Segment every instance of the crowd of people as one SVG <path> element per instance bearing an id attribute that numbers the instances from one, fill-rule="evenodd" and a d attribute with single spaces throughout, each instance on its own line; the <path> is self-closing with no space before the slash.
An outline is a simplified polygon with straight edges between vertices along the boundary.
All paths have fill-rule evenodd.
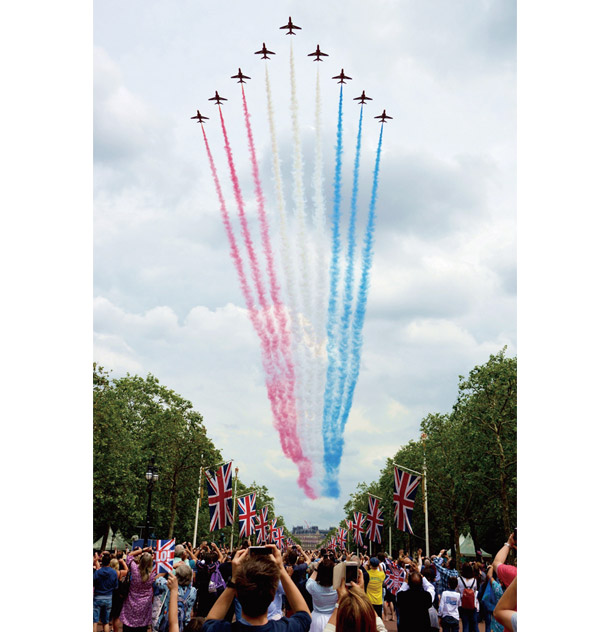
<path id="1" fill-rule="evenodd" d="M 363 553 L 321 549 L 307 552 L 297 545 L 282 552 L 273 544 L 255 548 L 245 540 L 238 549 L 231 551 L 214 543 L 203 542 L 196 549 L 189 542 L 175 546 L 172 573 L 155 572 L 151 548 L 94 553 L 93 632 L 102 624 L 103 632 L 118 632 L 121 624 L 124 632 L 173 632 L 246 630 L 254 626 L 264 632 L 279 630 L 294 632 L 383 632 L 388 621 L 396 621 L 397 632 L 460 632 L 476 632 L 482 622 L 486 632 L 516 631 L 516 565 L 506 563 L 509 553 L 517 548 L 515 531 L 489 564 L 479 561 L 459 563 L 442 549 L 437 556 L 423 557 L 421 549 L 412 557 L 400 551 L 394 559 L 382 552 L 370 557 Z M 399 572 L 405 581 L 389 582 L 390 570 L 395 578 Z"/>

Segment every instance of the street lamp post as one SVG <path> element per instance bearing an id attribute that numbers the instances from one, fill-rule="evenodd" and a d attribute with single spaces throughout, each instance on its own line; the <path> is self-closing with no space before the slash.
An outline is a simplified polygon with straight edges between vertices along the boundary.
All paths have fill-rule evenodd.
<path id="1" fill-rule="evenodd" d="M 153 485 L 158 479 L 159 475 L 153 459 L 149 462 L 145 476 L 147 481 L 148 502 L 147 507 L 146 520 L 144 536 L 144 547 L 148 546 L 149 533 L 150 529 L 150 524 L 151 502 Z"/>

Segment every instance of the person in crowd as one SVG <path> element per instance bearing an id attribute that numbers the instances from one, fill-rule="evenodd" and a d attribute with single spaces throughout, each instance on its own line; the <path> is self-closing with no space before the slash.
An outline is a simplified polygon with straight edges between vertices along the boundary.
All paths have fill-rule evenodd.
<path id="1" fill-rule="evenodd" d="M 510 535 L 508 540 L 497 553 L 493 561 L 493 568 L 497 575 L 498 579 L 504 588 L 508 588 L 517 575 L 517 567 L 505 563 L 509 553 L 512 549 L 516 552 L 517 548 L 516 537 L 516 530 Z"/>
<path id="2" fill-rule="evenodd" d="M 513 632 L 517 632 L 517 580 L 516 575 L 498 602 L 494 610 L 493 615 L 497 622 L 504 626 L 504 629 Z"/>
<path id="3" fill-rule="evenodd" d="M 161 604 L 161 609 L 158 627 L 162 625 L 164 618 L 168 616 L 170 594 L 169 594 L 169 577 L 175 577 L 178 584 L 178 600 L 182 605 L 183 614 L 181 632 L 185 625 L 189 624 L 197 595 L 197 589 L 192 586 L 193 572 L 188 563 L 182 563 L 175 568 L 174 573 L 167 576 L 164 575 L 156 577 L 155 584 Z"/>
<path id="4" fill-rule="evenodd" d="M 396 599 L 394 594 L 389 589 L 385 588 L 384 600 L 383 607 L 383 615 L 382 620 L 387 621 L 393 621 L 395 616 L 395 607 Z"/>
<path id="5" fill-rule="evenodd" d="M 322 632 L 332 613 L 337 602 L 337 593 L 333 586 L 333 578 L 334 562 L 327 556 L 322 559 L 306 583 L 306 590 L 311 594 L 313 604 L 311 632 Z"/>
<path id="6" fill-rule="evenodd" d="M 207 632 L 218 632 L 234 630 L 241 630 L 245 632 L 252 632 L 252 628 L 259 628 L 267 632 L 279 631 L 288 632 L 307 632 L 311 624 L 311 617 L 305 601 L 284 566 L 281 554 L 275 545 L 269 545 L 272 550 L 272 555 L 250 555 L 249 549 L 242 549 L 236 552 L 232 562 L 232 579 L 210 611 L 203 629 Z M 267 617 L 267 610 L 276 592 L 280 580 L 288 601 L 294 613 L 292 617 L 270 622 Z M 233 625 L 223 619 L 236 595 L 241 605 L 244 623 L 237 622 Z"/>
<path id="7" fill-rule="evenodd" d="M 485 632 L 503 632 L 504 628 L 493 616 L 493 607 L 491 611 L 485 609 L 483 597 L 489 583 L 496 605 L 503 593 L 503 589 L 498 581 L 492 565 L 490 565 L 487 570 L 486 578 L 479 591 L 479 595 L 480 611 L 487 613 L 485 617 Z M 488 620 L 489 622 L 489 630 L 488 627 Z"/>
<path id="8" fill-rule="evenodd" d="M 110 559 L 110 565 L 117 573 L 119 582 L 117 588 L 113 591 L 112 598 L 112 606 L 110 616 L 110 621 L 113 632 L 119 632 L 119 616 L 129 588 L 129 584 L 126 578 L 129 573 L 127 565 L 122 556 Z"/>
<path id="9" fill-rule="evenodd" d="M 461 596 L 457 589 L 458 579 L 454 576 L 448 578 L 447 589 L 442 592 L 439 603 L 438 615 L 441 620 L 441 626 L 444 632 L 459 632 L 459 608 L 461 604 Z"/>
<path id="10" fill-rule="evenodd" d="M 153 559 L 150 546 L 143 549 L 135 549 L 127 557 L 126 561 L 131 574 L 130 588 L 119 618 L 123 625 L 124 632 L 147 632 L 147 628 L 152 622 L 153 584 L 157 574 L 153 571 Z"/>
<path id="11" fill-rule="evenodd" d="M 440 596 L 443 592 L 448 589 L 448 579 L 451 577 L 459 577 L 459 573 L 456 569 L 456 564 L 453 558 L 449 559 L 447 563 L 447 567 L 443 566 L 443 561 L 442 557 L 446 550 L 447 549 L 440 550 L 439 556 L 432 556 L 432 560 L 436 567 L 439 577 L 437 587 L 437 589 Z"/>
<path id="12" fill-rule="evenodd" d="M 98 568 L 94 568 L 93 577 L 93 584 L 94 588 L 93 597 L 93 630 L 96 632 L 98 626 L 98 622 L 102 622 L 104 632 L 109 632 L 113 592 L 119 584 L 117 571 L 110 566 L 111 558 L 110 554 L 106 552 L 101 555 L 101 564 Z"/>
<path id="13" fill-rule="evenodd" d="M 380 562 L 377 557 L 373 557 L 368 561 L 367 570 L 369 577 L 368 585 L 366 589 L 366 593 L 369 598 L 378 617 L 382 618 L 383 610 L 383 595 L 382 591 L 385 578 L 385 572 L 380 568 Z"/>
<path id="14" fill-rule="evenodd" d="M 477 597 L 477 583 L 472 566 L 468 563 L 464 563 L 461 570 L 461 574 L 458 580 L 457 589 L 461 597 L 461 604 L 459 608 L 459 612 L 462 623 L 462 632 L 478 632 L 478 616 L 479 605 Z"/>
<path id="15" fill-rule="evenodd" d="M 422 575 L 416 570 L 412 570 L 408 579 L 408 590 L 400 590 L 397 594 L 397 609 L 399 614 L 398 627 L 398 632 L 429 632 L 431 629 L 429 609 L 432 605 L 433 599 L 431 593 L 424 589 Z"/>
<path id="16" fill-rule="evenodd" d="M 338 596 L 337 605 L 325 627 L 323 632 L 387 632 L 382 619 L 378 616 L 364 590 L 364 577 L 362 569 L 358 569 L 358 583 L 351 582 L 347 587 L 343 578 L 340 586 L 337 590 Z"/>

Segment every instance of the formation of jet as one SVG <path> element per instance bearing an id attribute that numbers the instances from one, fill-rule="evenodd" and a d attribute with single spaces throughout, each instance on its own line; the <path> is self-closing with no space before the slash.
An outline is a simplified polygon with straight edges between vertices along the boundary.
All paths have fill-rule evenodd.
<path id="1" fill-rule="evenodd" d="M 301 30 L 301 27 L 297 26 L 296 25 L 292 23 L 291 17 L 289 16 L 288 24 L 281 27 L 280 26 L 280 30 L 284 29 L 288 29 L 288 31 L 286 35 L 290 34 L 294 34 L 293 29 Z"/>
<path id="2" fill-rule="evenodd" d="M 314 56 L 317 58 L 312 61 L 324 61 L 319 57 L 323 56 L 328 56 L 328 54 L 322 52 L 320 49 L 319 45 L 317 45 L 317 48 L 315 52 L 308 54 L 308 56 Z"/>
<path id="3" fill-rule="evenodd" d="M 220 96 L 216 90 L 215 92 L 215 96 L 214 96 L 207 100 L 214 101 L 215 101 L 217 105 L 222 105 L 221 102 L 222 101 L 226 101 L 227 99 Z"/>
<path id="4" fill-rule="evenodd" d="M 365 91 L 363 89 L 362 95 L 359 97 L 353 99 L 360 102 L 360 104 L 366 104 L 365 100 L 372 100 L 372 98 L 368 97 L 365 95 Z"/>
<path id="5" fill-rule="evenodd" d="M 262 59 L 269 59 L 268 54 L 275 54 L 274 52 L 267 49 L 265 44 L 263 41 L 263 45 L 261 50 L 255 52 L 256 55 L 262 54 L 261 60 Z"/>
<path id="6" fill-rule="evenodd" d="M 384 109 L 382 114 L 378 116 L 373 117 L 377 119 L 382 119 L 378 122 L 382 123 L 385 123 L 387 119 L 392 119 L 394 118 L 388 115 L 387 116 L 385 109 Z"/>
<path id="7" fill-rule="evenodd" d="M 346 83 L 345 79 L 349 80 L 353 79 L 352 78 L 344 74 L 344 71 L 342 67 L 341 72 L 338 76 L 332 77 L 332 79 L 339 79 L 338 83 L 342 83 L 344 84 Z"/>
<path id="8" fill-rule="evenodd" d="M 241 68 L 238 69 L 238 74 L 235 75 L 230 78 L 238 79 L 238 83 L 245 83 L 244 79 L 251 79 L 251 77 L 247 76 L 242 73 Z"/>
<path id="9" fill-rule="evenodd" d="M 197 110 L 197 115 L 190 118 L 196 120 L 200 123 L 203 123 L 205 118 L 207 120 L 210 118 L 202 115 L 201 115 L 199 110 Z"/>

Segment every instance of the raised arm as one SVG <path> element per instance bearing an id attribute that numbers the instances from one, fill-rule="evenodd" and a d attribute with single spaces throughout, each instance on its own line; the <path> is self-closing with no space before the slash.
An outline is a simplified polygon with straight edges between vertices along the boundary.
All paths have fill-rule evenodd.
<path id="1" fill-rule="evenodd" d="M 236 591 L 235 588 L 227 586 L 222 592 L 214 604 L 207 616 L 206 620 L 222 620 L 226 615 L 236 595 Z M 248 553 L 248 549 L 240 549 L 236 554 L 232 562 L 232 578 L 236 577 L 238 567 L 242 560 Z"/>
<path id="2" fill-rule="evenodd" d="M 303 611 L 310 615 L 310 611 L 304 598 L 286 570 L 284 566 L 281 553 L 273 543 L 271 546 L 274 560 L 280 571 L 280 580 L 289 604 L 294 612 L 298 612 Z"/>
<path id="3" fill-rule="evenodd" d="M 511 534 L 508 540 L 497 553 L 493 561 L 493 568 L 496 572 L 499 565 L 505 563 L 509 553 L 512 548 L 516 548 L 513 537 L 513 534 Z"/>
<path id="4" fill-rule="evenodd" d="M 178 581 L 175 575 L 169 574 L 167 581 L 167 585 L 170 592 L 170 597 L 168 613 L 169 632 L 180 632 L 179 628 L 178 609 Z"/>
<path id="5" fill-rule="evenodd" d="M 512 632 L 513 632 L 512 617 L 516 612 L 517 606 L 517 579 L 516 576 L 499 600 L 493 612 L 493 615 L 496 621 Z"/>
<path id="6" fill-rule="evenodd" d="M 299 552 L 304 558 L 306 563 L 309 565 L 311 562 L 311 557 L 307 555 L 300 545 L 296 545 Z"/>

